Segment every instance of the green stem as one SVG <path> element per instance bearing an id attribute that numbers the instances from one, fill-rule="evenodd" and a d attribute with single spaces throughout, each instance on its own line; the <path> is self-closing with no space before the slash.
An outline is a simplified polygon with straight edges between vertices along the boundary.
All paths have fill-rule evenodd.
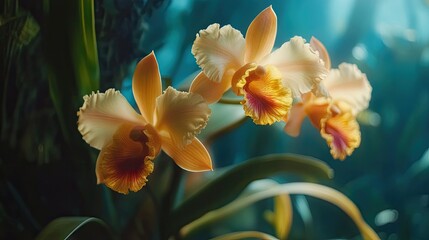
<path id="1" fill-rule="evenodd" d="M 171 236 L 167 236 L 165 235 L 169 232 L 165 230 L 168 228 L 168 223 L 170 222 L 168 218 L 169 217 L 174 206 L 174 202 L 176 198 L 179 188 L 182 175 L 182 169 L 175 164 L 171 160 L 170 162 L 172 163 L 173 167 L 173 174 L 170 183 L 170 187 L 166 196 L 163 200 L 162 204 L 161 215 L 159 219 L 160 221 L 160 230 L 161 239 L 167 239 Z"/>
<path id="2" fill-rule="evenodd" d="M 242 100 L 242 99 L 226 98 L 221 98 L 218 102 L 218 103 L 225 104 L 240 105 Z"/>

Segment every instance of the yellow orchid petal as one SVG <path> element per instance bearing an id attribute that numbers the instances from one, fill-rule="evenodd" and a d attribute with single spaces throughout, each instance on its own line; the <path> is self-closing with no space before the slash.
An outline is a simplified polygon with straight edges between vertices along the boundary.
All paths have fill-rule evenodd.
<path id="1" fill-rule="evenodd" d="M 355 64 L 343 63 L 339 65 L 339 69 L 332 69 L 329 73 L 328 77 L 324 81 L 323 79 L 323 84 L 328 91 L 333 100 L 340 100 L 344 101 L 348 103 L 352 109 L 352 113 L 356 116 L 360 112 L 368 108 L 369 103 L 371 96 L 372 88 L 365 74 L 361 72 Z"/>
<path id="2" fill-rule="evenodd" d="M 139 190 L 146 184 L 148 175 L 152 173 L 154 166 L 153 161 L 160 151 L 161 141 L 154 128 L 148 124 L 146 126 L 130 124 L 122 124 L 115 133 L 111 140 L 101 151 L 97 160 L 96 167 L 97 183 L 103 183 L 111 189 L 120 193 L 127 194 L 129 190 L 135 192 Z"/>
<path id="3" fill-rule="evenodd" d="M 327 70 L 318 55 L 302 37 L 294 37 L 288 42 L 284 43 L 281 47 L 270 54 L 261 64 L 268 64 L 276 66 L 282 74 L 284 83 L 286 85 L 291 89 L 294 98 L 299 98 L 303 94 L 309 92 L 323 79 L 327 76 Z"/>
<path id="4" fill-rule="evenodd" d="M 246 63 L 253 62 L 257 62 L 270 53 L 274 45 L 276 35 L 277 31 L 277 17 L 271 6 L 270 6 L 258 14 L 249 26 L 247 30 L 245 40 L 246 40 L 245 61 Z"/>
<path id="5" fill-rule="evenodd" d="M 217 102 L 223 96 L 224 92 L 228 90 L 231 86 L 231 79 L 234 72 L 233 71 L 229 71 L 224 74 L 222 79 L 219 83 L 211 81 L 203 72 L 200 72 L 195 78 L 192 83 L 188 92 L 200 94 L 205 100 L 209 104 Z"/>
<path id="6" fill-rule="evenodd" d="M 295 137 L 299 136 L 302 124 L 306 116 L 304 105 L 304 104 L 300 102 L 295 104 L 294 104 L 291 109 L 287 120 L 285 121 L 286 123 L 284 130 L 287 134 L 293 137 Z"/>
<path id="7" fill-rule="evenodd" d="M 120 92 L 113 89 L 109 89 L 104 93 L 98 93 L 100 92 L 90 94 L 83 97 L 84 101 L 83 105 L 79 110 L 77 114 L 78 116 L 78 130 L 82 135 L 84 140 L 91 146 L 99 150 L 106 145 L 118 128 L 118 127 L 124 123 L 128 123 L 145 124 L 144 120 L 131 106 Z"/>
<path id="8" fill-rule="evenodd" d="M 133 76 L 132 85 L 133 94 L 140 111 L 142 115 L 146 120 L 149 123 L 153 124 L 153 119 L 156 103 L 156 99 L 162 92 L 162 87 L 160 74 L 157 61 L 153 51 L 141 60 L 137 65 Z"/>
<path id="9" fill-rule="evenodd" d="M 239 75 L 243 72 L 239 69 L 233 77 L 232 83 L 236 86 L 238 93 L 244 95 L 244 100 L 241 102 L 246 115 L 251 117 L 253 119 L 254 123 L 264 125 L 273 123 L 281 120 L 285 117 L 292 105 L 292 99 L 290 90 L 282 85 L 280 72 L 275 67 L 271 66 L 263 67 L 250 64 L 244 67 L 248 67 L 243 76 Z"/>
<path id="10" fill-rule="evenodd" d="M 166 133 L 172 140 L 174 144 L 180 148 L 182 148 L 193 140 L 195 135 L 199 133 L 206 125 L 211 111 L 204 99 L 198 94 L 178 91 L 171 87 L 168 87 L 162 95 L 157 99 L 156 124 L 156 128 L 160 131 Z"/>
<path id="11" fill-rule="evenodd" d="M 212 24 L 205 29 L 199 31 L 193 44 L 192 49 L 192 54 L 195 56 L 197 64 L 201 67 L 206 76 L 211 80 L 215 82 L 220 82 L 225 72 L 231 68 L 238 68 L 243 64 L 245 41 L 242 34 L 237 30 L 228 25 L 224 26 L 221 29 L 219 24 Z"/>
<path id="12" fill-rule="evenodd" d="M 350 156 L 354 150 L 360 145 L 361 137 L 358 123 L 352 113 L 350 108 L 347 103 L 338 101 L 333 104 L 330 108 L 330 112 L 329 116 L 321 120 L 321 134 L 331 149 L 330 152 L 334 159 L 338 159 L 343 160 L 348 156 Z"/>
<path id="13" fill-rule="evenodd" d="M 329 54 L 325 47 L 317 38 L 313 37 L 312 37 L 310 41 L 310 45 L 313 49 L 318 51 L 319 53 L 320 58 L 324 61 L 324 66 L 325 64 L 326 69 L 330 70 L 331 68 L 331 62 Z"/>
<path id="14" fill-rule="evenodd" d="M 169 137 L 162 136 L 162 148 L 175 162 L 178 166 L 185 170 L 193 172 L 197 172 L 213 170 L 211 158 L 207 150 L 203 144 L 196 138 L 193 139 L 190 144 L 187 145 L 183 148 L 178 147 Z"/>

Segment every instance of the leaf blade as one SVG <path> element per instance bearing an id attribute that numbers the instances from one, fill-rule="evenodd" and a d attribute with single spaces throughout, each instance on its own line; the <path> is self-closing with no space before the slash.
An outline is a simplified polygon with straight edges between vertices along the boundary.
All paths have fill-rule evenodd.
<path id="1" fill-rule="evenodd" d="M 47 225 L 39 234 L 36 238 L 36 240 L 61 239 L 92 239 L 95 237 L 99 239 L 113 239 L 112 235 L 106 224 L 102 220 L 92 217 L 62 217 L 54 220 Z"/>
<path id="2" fill-rule="evenodd" d="M 285 194 L 302 194 L 307 195 L 327 201 L 336 206 L 346 213 L 354 222 L 361 233 L 364 240 L 379 240 L 380 238 L 375 232 L 364 220 L 357 206 L 346 196 L 340 192 L 332 188 L 318 184 L 301 182 L 289 183 L 283 184 L 269 188 L 235 200 L 220 208 L 207 213 L 195 221 L 184 227 L 182 233 L 186 234 L 199 227 L 213 222 L 238 210 L 246 207 L 261 200 Z"/>
<path id="3" fill-rule="evenodd" d="M 254 158 L 234 167 L 209 183 L 204 188 L 197 192 L 186 200 L 173 211 L 169 219 L 173 219 L 176 221 L 169 223 L 170 229 L 169 235 L 180 230 L 180 228 L 205 214 L 205 213 L 218 208 L 228 203 L 238 197 L 239 193 L 250 183 L 255 180 L 266 178 L 282 172 L 296 173 L 307 176 L 309 180 L 324 179 L 330 179 L 333 175 L 333 170 L 325 163 L 315 158 L 293 154 L 274 154 Z"/>

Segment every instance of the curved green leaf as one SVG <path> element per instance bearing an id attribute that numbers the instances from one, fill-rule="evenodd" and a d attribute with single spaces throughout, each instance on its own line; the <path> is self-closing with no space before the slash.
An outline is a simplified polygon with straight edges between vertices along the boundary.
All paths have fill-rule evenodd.
<path id="1" fill-rule="evenodd" d="M 288 184 L 283 184 L 266 189 L 235 200 L 220 208 L 206 213 L 205 215 L 188 225 L 181 232 L 183 236 L 195 229 L 197 229 L 201 226 L 212 223 L 221 218 L 246 207 L 261 200 L 285 194 L 304 194 L 324 200 L 333 204 L 345 212 L 354 222 L 361 233 L 364 240 L 379 240 L 380 238 L 376 233 L 364 220 L 357 206 L 346 196 L 340 192 L 330 187 L 312 183 L 286 183 Z"/>
<path id="2" fill-rule="evenodd" d="M 248 160 L 234 167 L 217 178 L 208 183 L 204 188 L 197 192 L 186 200 L 173 211 L 169 219 L 175 219 L 171 223 L 167 223 L 169 228 L 168 234 L 172 234 L 178 231 L 182 227 L 210 211 L 218 208 L 228 203 L 237 198 L 240 193 L 247 185 L 255 180 L 266 178 L 281 173 L 293 173 L 305 176 L 310 181 L 314 181 L 318 179 L 329 179 L 333 177 L 333 171 L 328 165 L 321 161 L 311 157 L 293 154 L 276 154 L 272 155 L 268 155 Z"/>
<path id="3" fill-rule="evenodd" d="M 106 224 L 101 220 L 96 218 L 90 217 L 61 217 L 50 222 L 41 232 L 37 237 L 36 240 L 48 240 L 65 239 L 63 240 L 72 239 L 88 240 L 93 239 L 113 239 L 112 235 Z"/>

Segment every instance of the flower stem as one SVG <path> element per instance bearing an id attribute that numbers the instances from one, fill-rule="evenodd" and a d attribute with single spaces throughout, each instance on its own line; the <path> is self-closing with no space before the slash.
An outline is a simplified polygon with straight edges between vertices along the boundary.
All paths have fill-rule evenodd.
<path id="1" fill-rule="evenodd" d="M 223 104 L 227 104 L 240 105 L 242 100 L 243 99 L 227 98 L 222 98 L 217 102 Z"/>
<path id="2" fill-rule="evenodd" d="M 169 217 L 172 210 L 174 206 L 174 202 L 177 196 L 183 171 L 182 170 L 181 168 L 176 165 L 173 161 L 169 161 L 172 163 L 173 171 L 169 186 L 171 187 L 168 190 L 167 194 L 163 200 L 162 205 L 162 210 L 161 208 L 162 214 L 160 220 L 160 228 L 161 232 L 160 233 L 162 237 L 161 239 L 166 239 L 170 237 L 171 236 L 165 236 L 165 234 L 167 234 L 166 228 L 168 227 L 168 223 L 170 222 Z"/>

